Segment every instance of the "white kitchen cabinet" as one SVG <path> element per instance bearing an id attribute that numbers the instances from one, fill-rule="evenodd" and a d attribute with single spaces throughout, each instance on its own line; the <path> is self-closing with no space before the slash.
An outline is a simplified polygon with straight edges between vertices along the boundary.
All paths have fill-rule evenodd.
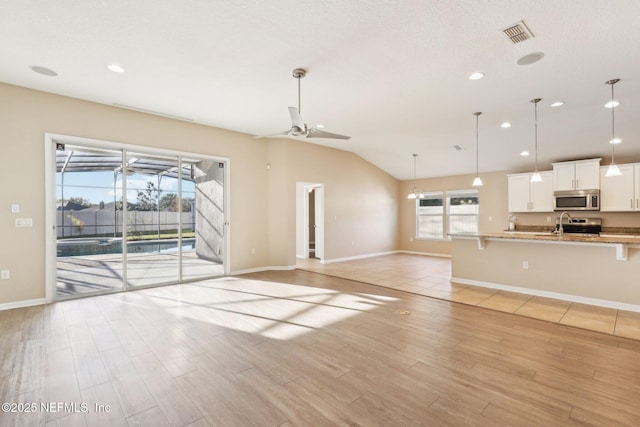
<path id="1" fill-rule="evenodd" d="M 554 185 L 553 187 L 555 191 L 600 189 L 600 163 L 601 159 L 597 159 L 593 159 L 569 162 L 553 163 L 553 179 Z"/>
<path id="2" fill-rule="evenodd" d="M 618 166 L 623 175 L 610 177 L 605 176 L 608 166 L 604 166 L 600 168 L 601 183 L 600 206 L 602 211 L 640 211 L 640 164 L 622 164 Z"/>
<path id="3" fill-rule="evenodd" d="M 512 174 L 508 175 L 508 202 L 509 212 L 553 212 L 553 175 L 552 171 L 539 172 L 543 178 L 543 182 L 531 183 L 530 180 L 533 173 Z"/>

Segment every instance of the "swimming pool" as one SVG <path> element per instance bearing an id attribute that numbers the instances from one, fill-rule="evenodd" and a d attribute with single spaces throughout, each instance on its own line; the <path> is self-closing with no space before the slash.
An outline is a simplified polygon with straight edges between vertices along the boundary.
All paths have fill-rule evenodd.
<path id="1" fill-rule="evenodd" d="M 122 239 L 118 238 L 81 238 L 77 239 L 65 239 L 57 241 L 57 257 L 109 254 L 115 254 L 122 253 Z M 157 253 L 174 251 L 178 251 L 178 239 L 163 239 L 165 240 L 133 241 L 127 243 L 127 253 Z M 195 238 L 182 239 L 182 250 L 188 250 L 195 248 Z"/>

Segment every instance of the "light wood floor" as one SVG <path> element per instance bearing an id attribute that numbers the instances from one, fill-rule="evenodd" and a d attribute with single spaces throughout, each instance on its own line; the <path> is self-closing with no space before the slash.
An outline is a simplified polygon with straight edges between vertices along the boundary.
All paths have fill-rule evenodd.
<path id="1" fill-rule="evenodd" d="M 43 412 L 24 414 L 0 413 L 0 425 L 191 426 L 411 426 L 489 426 L 640 425 L 640 342 L 586 330 L 305 271 L 269 272 L 62 302 L 55 304 L 0 312 L 0 402 L 86 404 L 90 413 Z M 96 405 L 110 408 L 109 412 L 95 412 Z"/>
<path id="2" fill-rule="evenodd" d="M 447 258 L 402 254 L 394 254 L 336 263 L 322 264 L 316 259 L 298 260 L 298 268 L 320 273 L 414 293 L 430 297 L 472 305 L 577 327 L 618 336 L 640 340 L 640 313 L 595 306 L 475 286 L 464 285 L 450 282 L 451 272 L 451 261 Z"/>

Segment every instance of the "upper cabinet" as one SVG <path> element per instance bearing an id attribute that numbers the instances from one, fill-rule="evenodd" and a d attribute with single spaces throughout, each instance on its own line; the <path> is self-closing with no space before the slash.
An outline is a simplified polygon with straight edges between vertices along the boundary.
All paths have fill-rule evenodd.
<path id="1" fill-rule="evenodd" d="M 640 211 L 640 164 L 622 164 L 618 166 L 622 174 L 620 176 L 606 177 L 605 175 L 608 167 L 604 166 L 600 168 L 601 180 L 601 211 Z"/>
<path id="2" fill-rule="evenodd" d="M 553 163 L 553 188 L 555 191 L 578 190 L 583 190 L 600 189 L 600 158 L 594 159 L 557 163 Z"/>
<path id="3" fill-rule="evenodd" d="M 509 212 L 553 212 L 553 180 L 551 171 L 540 172 L 543 182 L 531 183 L 530 180 L 532 173 L 512 174 L 508 175 L 508 198 Z"/>

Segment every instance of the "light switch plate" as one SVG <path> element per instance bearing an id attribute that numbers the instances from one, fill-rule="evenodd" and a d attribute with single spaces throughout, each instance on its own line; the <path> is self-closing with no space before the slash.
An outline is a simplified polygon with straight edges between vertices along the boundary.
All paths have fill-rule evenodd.
<path id="1" fill-rule="evenodd" d="M 32 218 L 16 218 L 15 221 L 15 226 L 18 228 L 28 228 L 33 226 L 33 222 Z"/>
<path id="2" fill-rule="evenodd" d="M 0 280 L 6 280 L 10 279 L 10 271 L 8 270 L 3 270 L 1 271 L 0 272 Z"/>

